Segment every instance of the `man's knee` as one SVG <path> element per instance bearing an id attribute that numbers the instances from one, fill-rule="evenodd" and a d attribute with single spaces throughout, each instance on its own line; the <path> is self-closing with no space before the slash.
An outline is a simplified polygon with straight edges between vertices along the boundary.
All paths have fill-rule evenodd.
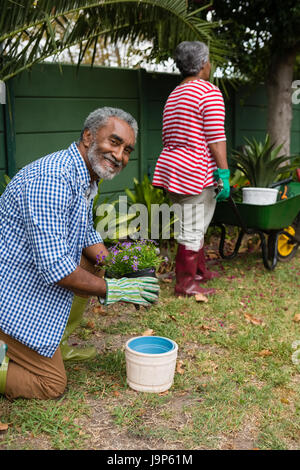
<path id="1" fill-rule="evenodd" d="M 54 380 L 47 380 L 43 379 L 41 385 L 43 390 L 43 394 L 45 395 L 44 399 L 53 399 L 58 398 L 64 394 L 67 384 L 67 378 L 65 373 L 61 374 L 59 378 L 58 377 Z"/>

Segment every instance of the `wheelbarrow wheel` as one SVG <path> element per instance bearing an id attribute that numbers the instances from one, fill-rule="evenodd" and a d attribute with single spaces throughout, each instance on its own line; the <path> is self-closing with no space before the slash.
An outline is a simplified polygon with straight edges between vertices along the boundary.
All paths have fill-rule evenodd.
<path id="1" fill-rule="evenodd" d="M 279 234 L 278 239 L 278 243 L 277 247 L 278 253 L 278 260 L 282 262 L 288 262 L 295 256 L 297 251 L 298 245 L 297 243 L 291 243 L 289 237 L 282 232 L 282 233 Z M 288 233 L 294 237 L 296 232 L 295 229 L 292 225 L 288 227 L 283 230 Z"/>
<path id="2" fill-rule="evenodd" d="M 276 232 L 271 232 L 268 237 L 267 246 L 267 254 L 268 262 L 275 263 L 276 265 L 277 261 L 277 236 Z"/>

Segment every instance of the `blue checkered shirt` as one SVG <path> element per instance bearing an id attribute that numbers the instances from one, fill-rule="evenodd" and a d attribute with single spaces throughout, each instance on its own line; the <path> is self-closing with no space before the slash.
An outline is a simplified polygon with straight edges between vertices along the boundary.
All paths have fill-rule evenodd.
<path id="1" fill-rule="evenodd" d="M 93 229 L 92 200 L 88 203 L 88 195 L 91 187 L 89 172 L 75 142 L 69 148 L 46 156 L 28 165 L 18 172 L 9 184 L 0 199 L 0 330 L 46 357 L 52 357 L 60 343 L 68 318 L 74 294 L 56 284 L 60 280 L 74 271 L 79 264 L 83 248 L 102 242 L 101 236 Z"/>

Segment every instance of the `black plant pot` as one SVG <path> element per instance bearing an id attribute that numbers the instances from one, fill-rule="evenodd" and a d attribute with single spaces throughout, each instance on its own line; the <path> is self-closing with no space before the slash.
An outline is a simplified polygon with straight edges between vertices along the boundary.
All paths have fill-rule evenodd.
<path id="1" fill-rule="evenodd" d="M 124 274 L 124 277 L 132 278 L 141 277 L 156 277 L 156 275 L 155 268 L 151 267 L 152 268 L 147 268 L 132 272 Z"/>
<path id="2" fill-rule="evenodd" d="M 146 277 L 156 277 L 156 272 L 154 267 L 150 267 L 152 268 L 147 268 L 139 270 L 126 273 L 121 276 L 119 274 L 117 275 L 115 274 L 111 271 L 106 273 L 105 277 L 110 278 L 118 278 L 125 277 L 129 278 Z"/>

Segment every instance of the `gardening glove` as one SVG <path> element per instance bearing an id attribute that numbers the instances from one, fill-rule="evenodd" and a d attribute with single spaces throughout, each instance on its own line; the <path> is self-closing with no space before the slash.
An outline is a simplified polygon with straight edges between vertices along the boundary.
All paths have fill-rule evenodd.
<path id="1" fill-rule="evenodd" d="M 120 279 L 105 279 L 106 283 L 106 297 L 104 305 L 109 305 L 118 301 L 133 303 L 142 306 L 149 306 L 158 299 L 159 289 L 158 279 L 152 277 L 128 278 L 124 277 Z M 103 303 L 103 299 L 99 299 L 100 303 Z"/>
<path id="2" fill-rule="evenodd" d="M 230 185 L 229 181 L 230 175 L 230 170 L 228 169 L 221 169 L 219 168 L 213 172 L 213 175 L 218 184 L 219 191 L 216 197 L 217 202 L 218 201 L 223 201 L 227 199 L 230 195 Z"/>

